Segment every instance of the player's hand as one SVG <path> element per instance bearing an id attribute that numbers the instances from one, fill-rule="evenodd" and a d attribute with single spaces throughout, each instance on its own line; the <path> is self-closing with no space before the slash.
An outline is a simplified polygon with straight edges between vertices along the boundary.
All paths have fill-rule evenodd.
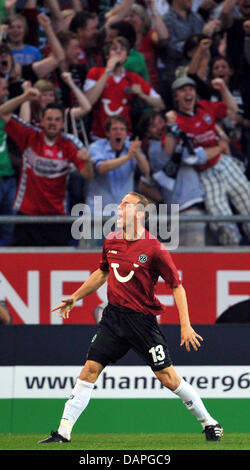
<path id="1" fill-rule="evenodd" d="M 181 330 L 181 342 L 180 346 L 183 346 L 185 343 L 186 349 L 189 353 L 190 351 L 190 343 L 196 352 L 200 346 L 201 346 L 200 341 L 203 341 L 203 338 L 195 332 L 191 326 L 186 326 L 188 327 L 182 327 Z"/>
<path id="2" fill-rule="evenodd" d="M 68 319 L 69 317 L 69 313 L 74 307 L 76 303 L 76 299 L 74 297 L 70 297 L 70 298 L 64 300 L 63 299 L 61 304 L 53 308 L 52 311 L 53 312 L 57 310 L 59 310 L 59 317 L 61 317 L 65 319 Z"/>

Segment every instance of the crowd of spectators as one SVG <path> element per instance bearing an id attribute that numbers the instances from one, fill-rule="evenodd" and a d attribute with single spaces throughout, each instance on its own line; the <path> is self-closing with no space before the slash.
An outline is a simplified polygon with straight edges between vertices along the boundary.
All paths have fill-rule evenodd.
<path id="1" fill-rule="evenodd" d="M 145 195 L 155 204 L 179 204 L 180 215 L 250 215 L 250 0 L 2 0 L 0 7 L 0 215 L 45 216 L 58 216 L 70 214 L 74 204 L 87 204 L 93 213 L 95 196 L 102 196 L 105 216 L 105 205 L 119 203 L 124 194 L 135 190 Z M 227 246 L 250 245 L 250 224 L 219 221 L 208 225 L 203 222 L 182 223 L 180 227 L 180 244 L 188 246 L 222 245 Z M 57 223 L 51 224 L 0 224 L 0 246 L 62 246 L 78 243 L 71 238 L 68 224 Z"/>

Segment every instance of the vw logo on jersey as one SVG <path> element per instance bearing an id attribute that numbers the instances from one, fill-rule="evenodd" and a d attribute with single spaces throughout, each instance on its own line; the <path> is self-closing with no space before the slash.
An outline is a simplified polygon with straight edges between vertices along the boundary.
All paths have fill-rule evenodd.
<path id="1" fill-rule="evenodd" d="M 203 119 L 207 122 L 205 123 L 211 124 L 212 123 L 212 119 L 210 115 L 209 114 L 205 114 L 203 117 Z"/>
<path id="2" fill-rule="evenodd" d="M 148 258 L 146 254 L 141 254 L 140 256 L 139 254 L 138 261 L 142 263 L 146 263 Z"/>

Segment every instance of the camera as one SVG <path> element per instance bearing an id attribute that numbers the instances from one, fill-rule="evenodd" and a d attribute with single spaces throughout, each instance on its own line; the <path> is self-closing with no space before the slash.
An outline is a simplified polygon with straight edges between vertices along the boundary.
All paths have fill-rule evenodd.
<path id="1" fill-rule="evenodd" d="M 175 150 L 173 154 L 165 166 L 164 169 L 165 174 L 170 177 L 175 178 L 182 162 L 182 157 L 184 148 L 186 148 L 190 156 L 194 155 L 194 150 L 193 145 L 191 140 L 183 130 L 179 129 L 177 125 L 173 125 L 175 126 L 171 126 L 171 131 L 167 127 L 167 132 L 171 135 L 177 138 L 179 141 L 176 146 Z"/>
<path id="2" fill-rule="evenodd" d="M 183 148 L 182 144 L 177 144 L 174 154 L 171 157 L 167 162 L 163 170 L 168 177 L 170 177 L 175 178 L 176 176 L 182 161 L 182 158 Z"/>

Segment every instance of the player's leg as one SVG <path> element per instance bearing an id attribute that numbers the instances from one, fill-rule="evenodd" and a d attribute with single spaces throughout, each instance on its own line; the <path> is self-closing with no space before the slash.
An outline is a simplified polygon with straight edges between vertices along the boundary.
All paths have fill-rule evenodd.
<path id="1" fill-rule="evenodd" d="M 68 440 L 72 439 L 71 438 L 71 434 L 73 426 L 87 406 L 90 400 L 95 383 L 105 366 L 95 361 L 87 360 L 83 367 L 70 396 L 65 405 L 62 417 L 58 431 L 59 434 Z"/>
<path id="2" fill-rule="evenodd" d="M 162 385 L 168 388 L 174 393 L 181 398 L 186 407 L 190 410 L 201 423 L 206 434 L 207 440 L 219 440 L 222 433 L 222 429 L 215 419 L 210 416 L 198 394 L 195 389 L 178 375 L 174 367 L 170 356 L 166 339 L 159 327 L 155 316 L 136 313 L 126 315 L 121 313 L 120 317 L 123 324 L 123 331 L 126 331 L 126 337 L 130 342 L 131 346 L 145 361 L 151 368 L 159 380 L 161 381 Z"/>
<path id="3" fill-rule="evenodd" d="M 81 371 L 80 375 L 77 379 L 75 385 L 69 398 L 66 402 L 58 430 L 57 432 L 52 431 L 51 436 L 43 440 L 39 441 L 39 443 L 68 442 L 70 442 L 72 429 L 75 423 L 87 406 L 90 400 L 92 392 L 93 391 L 95 382 L 104 368 L 103 365 L 95 361 L 87 360 Z"/>
<path id="4" fill-rule="evenodd" d="M 107 320 L 107 309 L 101 327 L 93 338 L 87 356 L 87 360 L 76 382 L 76 384 L 69 399 L 65 404 L 63 415 L 59 426 L 58 433 L 69 440 L 70 438 L 73 426 L 88 404 L 96 381 L 101 373 L 108 363 L 114 362 L 125 354 L 129 349 L 128 345 L 121 340 L 117 340 L 116 336 L 109 333 L 106 328 L 103 328 L 103 324 L 108 324 L 109 320 Z M 110 320 L 114 321 L 114 317 Z"/>
<path id="5" fill-rule="evenodd" d="M 209 413 L 205 407 L 200 397 L 192 385 L 187 382 L 177 374 L 175 369 L 172 364 L 171 366 L 165 368 L 154 372 L 158 379 L 159 379 L 163 386 L 169 389 L 182 400 L 187 409 L 192 413 L 201 424 L 205 432 L 207 440 L 220 440 L 223 430 L 218 421 L 213 418 Z"/>
<path id="6" fill-rule="evenodd" d="M 91 342 L 89 349 L 87 353 L 86 362 L 78 378 L 70 396 L 65 405 L 60 425 L 57 432 L 52 432 L 50 437 L 39 442 L 41 443 L 56 442 L 69 442 L 70 440 L 72 429 L 75 423 L 87 406 L 91 397 L 94 386 L 97 379 L 104 368 L 111 362 L 115 362 L 120 358 L 126 354 L 129 349 L 129 344 L 118 335 L 119 331 L 119 321 L 118 324 L 118 333 L 116 333 L 116 317 L 107 305 L 104 311 L 99 327 Z"/>

